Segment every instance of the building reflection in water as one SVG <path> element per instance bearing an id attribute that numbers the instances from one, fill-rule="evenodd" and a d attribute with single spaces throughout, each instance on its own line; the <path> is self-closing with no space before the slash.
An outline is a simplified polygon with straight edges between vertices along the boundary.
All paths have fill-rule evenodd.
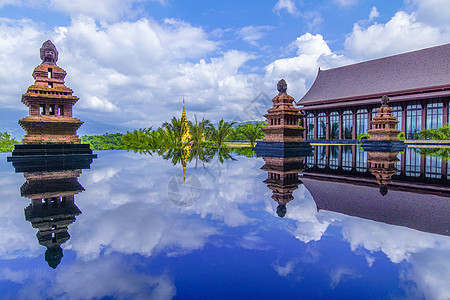
<path id="1" fill-rule="evenodd" d="M 308 190 L 315 202 L 318 211 L 323 210 L 331 211 L 384 223 L 406 227 L 422 231 L 444 235 L 450 235 L 450 189 L 448 185 L 447 162 L 428 158 L 421 157 L 414 149 L 408 148 L 405 153 L 391 152 L 368 152 L 360 151 L 356 145 L 343 145 L 341 146 L 315 146 L 314 155 L 296 158 L 269 158 L 263 157 L 265 164 L 262 169 L 268 172 L 268 178 L 264 182 L 273 192 L 272 198 L 280 204 L 277 211 L 280 216 L 286 215 L 286 204 L 294 199 L 293 192 L 301 183 Z M 297 177 L 301 171 L 301 182 Z"/>
<path id="2" fill-rule="evenodd" d="M 31 199 L 31 204 L 24 211 L 26 220 L 32 224 L 32 226 L 38 230 L 36 234 L 39 244 L 47 248 L 45 252 L 45 259 L 49 266 L 55 269 L 59 264 L 63 256 L 63 252 L 61 245 L 69 240 L 68 226 L 73 223 L 81 212 L 75 203 L 75 195 L 84 191 L 83 186 L 78 182 L 78 178 L 83 171 L 80 169 L 88 168 L 92 162 L 92 158 L 76 158 L 72 157 L 67 159 L 62 158 L 55 160 L 50 159 L 44 160 L 38 165 L 34 159 L 29 165 L 24 161 L 12 163 L 17 172 L 23 172 L 26 182 L 21 186 L 20 190 L 21 196 Z"/>

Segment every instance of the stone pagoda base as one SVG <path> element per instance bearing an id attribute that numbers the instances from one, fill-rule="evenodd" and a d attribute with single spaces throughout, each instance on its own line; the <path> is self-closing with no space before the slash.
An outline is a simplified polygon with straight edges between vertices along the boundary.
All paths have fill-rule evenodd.
<path id="1" fill-rule="evenodd" d="M 17 173 L 22 172 L 39 172 L 65 170 L 82 169 L 89 169 L 94 158 L 97 158 L 97 154 L 93 154 L 89 144 L 16 144 L 11 157 L 7 157 L 7 161 L 12 163 Z"/>
<path id="2" fill-rule="evenodd" d="M 407 146 L 404 142 L 405 141 L 379 141 L 367 140 L 363 140 L 361 146 L 362 147 L 364 151 L 373 152 L 402 152 L 406 150 Z"/>
<path id="3" fill-rule="evenodd" d="M 76 144 L 81 142 L 80 138 L 76 134 L 77 129 L 84 123 L 76 118 L 62 118 L 46 116 L 29 116 L 20 120 L 19 119 L 19 124 L 27 132 L 22 141 L 24 144 L 49 143 L 74 143 Z"/>
<path id="4" fill-rule="evenodd" d="M 298 157 L 313 156 L 312 148 L 313 149 L 309 142 L 274 142 L 258 141 L 255 147 L 253 148 L 257 155 L 263 157 Z"/>

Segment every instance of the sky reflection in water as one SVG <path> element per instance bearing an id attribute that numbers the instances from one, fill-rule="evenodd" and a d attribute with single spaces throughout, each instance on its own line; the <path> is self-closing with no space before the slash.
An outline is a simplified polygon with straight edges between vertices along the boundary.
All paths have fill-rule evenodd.
<path id="1" fill-rule="evenodd" d="M 193 163 L 187 165 L 186 180 L 192 184 L 184 190 L 190 191 L 193 186 L 191 201 L 182 205 L 171 200 L 170 193 L 182 177 L 181 165 L 174 166 L 160 157 L 121 151 L 101 151 L 89 170 L 84 170 L 78 181 L 87 190 L 75 196 L 75 203 L 82 212 L 69 227 L 70 239 L 62 245 L 64 256 L 56 270 L 50 269 L 44 259 L 45 248 L 39 245 L 34 228 L 24 218 L 24 210 L 30 203 L 30 199 L 20 197 L 19 187 L 26 181 L 22 174 L 15 174 L 14 169 L 6 160 L 6 154 L 1 154 L 0 217 L 2 232 L 0 236 L 0 292 L 2 298 L 23 299 L 61 298 L 80 299 L 109 297 L 116 298 L 195 299 L 206 298 L 213 299 L 326 298 L 415 298 L 446 299 L 450 297 L 448 282 L 450 275 L 450 240 L 448 236 L 428 233 L 323 210 L 317 211 L 317 206 L 309 191 L 302 184 L 294 192 L 294 200 L 288 203 L 286 218 L 279 218 L 276 213 L 277 203 L 271 199 L 272 193 L 263 182 L 267 177 L 267 172 L 260 170 L 264 159 L 236 156 L 236 161 L 226 161 L 222 164 L 216 159 L 195 168 Z"/>

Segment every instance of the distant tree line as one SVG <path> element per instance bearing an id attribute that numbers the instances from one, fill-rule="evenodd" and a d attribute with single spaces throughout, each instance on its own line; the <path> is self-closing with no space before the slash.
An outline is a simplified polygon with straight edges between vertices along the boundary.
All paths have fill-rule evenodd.
<path id="1" fill-rule="evenodd" d="M 125 149 L 125 145 L 123 141 L 123 134 L 119 133 L 111 134 L 106 133 L 102 135 L 82 136 L 81 139 L 82 143 L 86 143 L 90 144 L 92 150 L 118 150 Z"/>
<path id="2" fill-rule="evenodd" d="M 125 149 L 133 150 L 158 149 L 169 149 L 180 148 L 187 144 L 193 146 L 201 145 L 206 147 L 219 148 L 226 147 L 225 142 L 232 140 L 247 141 L 254 145 L 255 141 L 264 137 L 262 130 L 263 124 L 261 123 L 246 124 L 235 126 L 234 122 L 227 122 L 221 119 L 215 127 L 207 118 L 199 121 L 196 117 L 194 122 L 187 121 L 187 129 L 179 118 L 173 117 L 170 122 L 166 122 L 159 128 L 153 131 L 152 127 L 144 129 L 138 129 L 123 135 L 123 141 L 125 145 Z M 182 140 L 188 130 L 189 132 L 187 140 Z"/>

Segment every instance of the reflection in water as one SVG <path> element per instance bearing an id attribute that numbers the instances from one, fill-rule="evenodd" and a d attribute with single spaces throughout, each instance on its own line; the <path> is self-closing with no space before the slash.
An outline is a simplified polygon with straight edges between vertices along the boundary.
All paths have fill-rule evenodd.
<path id="1" fill-rule="evenodd" d="M 268 185 L 266 186 L 273 191 L 272 198 L 274 200 L 278 203 L 277 212 L 278 216 L 282 218 L 285 216 L 287 211 L 286 204 L 294 199 L 293 193 L 302 182 L 299 180 L 298 175 L 304 168 L 304 157 L 291 157 L 287 158 L 281 157 L 263 157 L 265 164 L 260 168 L 263 170 L 268 172 L 268 178 L 262 182 Z"/>
<path id="2" fill-rule="evenodd" d="M 399 152 L 367 152 L 367 162 L 360 161 L 365 157 L 354 147 L 350 158 L 351 168 L 347 169 L 343 168 L 343 160 L 339 159 L 338 168 L 332 168 L 323 161 L 330 161 L 327 154 L 321 163 L 316 154 L 313 158 L 308 158 L 308 168 L 303 171 L 302 181 L 313 197 L 318 209 L 332 211 L 390 224 L 403 226 L 427 232 L 450 235 L 450 221 L 448 217 L 450 213 L 450 189 L 446 183 L 447 178 L 445 173 L 437 178 L 430 177 L 430 172 L 447 172 L 444 168 L 431 169 L 427 174 L 426 169 L 427 161 L 423 158 L 415 159 L 415 152 L 408 149 L 399 156 Z M 413 179 L 405 174 L 405 169 L 411 169 L 415 163 L 420 176 Z M 324 153 L 335 153 L 328 148 L 334 146 L 316 147 L 315 152 Z M 338 157 L 343 157 L 342 150 L 346 148 L 339 145 Z M 357 168 L 358 165 L 367 165 L 367 170 Z M 441 162 L 435 162 L 434 166 L 441 166 Z M 388 195 L 388 185 L 390 190 Z"/>
<path id="3" fill-rule="evenodd" d="M 81 168 L 88 168 L 93 158 L 77 160 L 72 157 L 69 162 L 62 158 L 52 161 L 48 159 L 40 165 L 34 159 L 32 164 L 27 167 L 26 160 L 20 163 L 20 167 L 16 167 L 16 172 L 20 171 L 24 172 L 25 182 L 20 189 L 21 196 L 31 199 L 31 204 L 25 208 L 25 219 L 33 225 L 38 231 L 36 235 L 40 245 L 46 247 L 45 259 L 50 267 L 54 269 L 58 266 L 63 256 L 63 252 L 61 245 L 70 239 L 68 231 L 68 226 L 73 223 L 81 212 L 74 202 L 74 196 L 84 190 L 83 186 L 78 182 L 78 178 L 82 172 Z M 50 171 L 53 167 L 55 171 Z"/>
<path id="4" fill-rule="evenodd" d="M 380 186 L 380 193 L 383 197 L 388 193 L 388 189 L 387 185 L 392 182 L 391 181 L 392 176 L 396 174 L 397 171 L 396 164 L 399 160 L 400 161 L 397 157 L 400 152 L 368 152 L 367 162 L 370 163 L 371 166 L 369 170 L 371 174 L 375 176 L 377 182 Z"/>

